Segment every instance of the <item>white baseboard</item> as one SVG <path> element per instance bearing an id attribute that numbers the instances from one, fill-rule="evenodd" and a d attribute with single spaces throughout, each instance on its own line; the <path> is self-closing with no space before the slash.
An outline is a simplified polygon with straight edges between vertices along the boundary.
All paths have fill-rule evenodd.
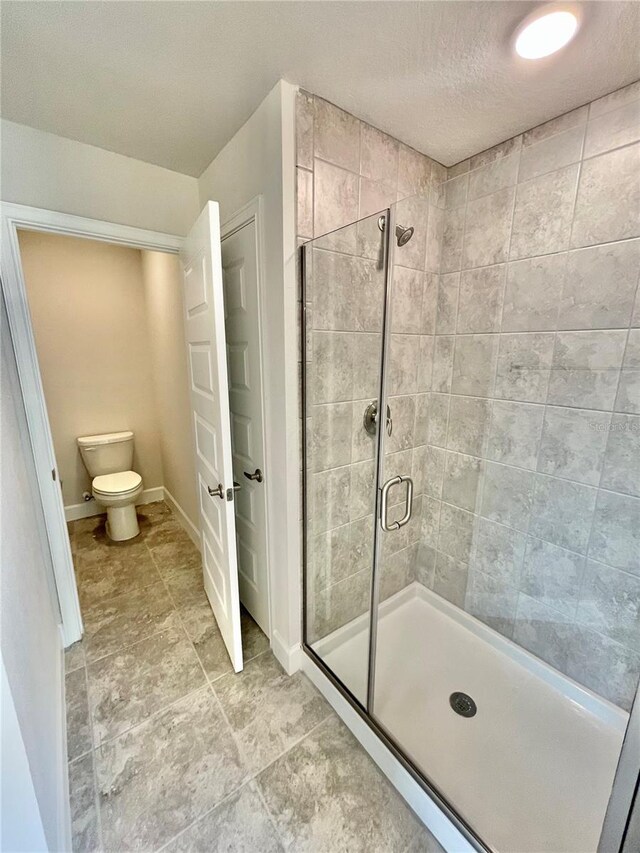
<path id="1" fill-rule="evenodd" d="M 201 551 L 201 540 L 200 531 L 192 522 L 170 492 L 164 487 L 164 499 L 175 514 L 183 527 L 197 548 Z"/>
<path id="2" fill-rule="evenodd" d="M 446 851 L 458 853 L 474 853 L 474 849 L 455 826 L 394 755 L 307 654 L 301 653 L 302 657 L 301 668 L 329 703 L 394 787 Z"/>
<path id="3" fill-rule="evenodd" d="M 77 504 L 71 505 L 64 507 L 66 522 L 85 518 L 105 514 L 106 510 L 103 506 L 96 502 L 94 499 Z M 136 505 L 145 504 L 163 500 L 165 493 L 164 487 L 160 486 L 149 489 L 143 491 Z"/>
<path id="4" fill-rule="evenodd" d="M 286 645 L 278 631 L 272 629 L 271 646 L 271 650 L 288 675 L 291 675 L 301 668 L 303 655 L 301 645 L 297 644 L 291 647 Z"/>

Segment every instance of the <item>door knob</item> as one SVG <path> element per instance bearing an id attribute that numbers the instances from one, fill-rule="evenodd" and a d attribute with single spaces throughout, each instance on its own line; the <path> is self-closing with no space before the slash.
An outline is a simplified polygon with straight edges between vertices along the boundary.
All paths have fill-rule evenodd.
<path id="1" fill-rule="evenodd" d="M 209 495 L 213 497 L 217 496 L 222 499 L 224 499 L 224 489 L 223 484 L 219 483 L 217 488 L 213 489 L 209 486 L 207 487 Z"/>
<path id="2" fill-rule="evenodd" d="M 257 468 L 252 475 L 245 471 L 244 474 L 245 477 L 250 480 L 256 481 L 260 484 L 263 480 L 263 475 L 261 469 Z"/>

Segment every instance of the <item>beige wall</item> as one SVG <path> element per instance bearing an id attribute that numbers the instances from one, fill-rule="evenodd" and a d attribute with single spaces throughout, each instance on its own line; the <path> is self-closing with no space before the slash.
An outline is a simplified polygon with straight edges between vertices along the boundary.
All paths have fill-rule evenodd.
<path id="1" fill-rule="evenodd" d="M 164 485 L 195 526 L 199 524 L 196 492 L 186 350 L 184 334 L 182 296 L 182 270 L 177 256 L 151 251 L 142 251 L 142 271 L 149 335 L 151 364 L 156 402 Z"/>
<path id="2" fill-rule="evenodd" d="M 81 460 L 75 441 L 77 436 L 130 429 L 135 433 L 134 469 L 142 475 L 145 489 L 163 485 L 158 420 L 155 402 L 140 251 L 89 240 L 24 231 L 20 233 L 20 246 L 39 362 L 63 492 L 65 506 L 81 503 L 83 490 L 90 490 L 90 479 Z"/>

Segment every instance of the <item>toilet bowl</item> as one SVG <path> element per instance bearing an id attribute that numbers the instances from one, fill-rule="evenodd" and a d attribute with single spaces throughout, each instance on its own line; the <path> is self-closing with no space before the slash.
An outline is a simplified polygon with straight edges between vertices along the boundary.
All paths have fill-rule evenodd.
<path id="1" fill-rule="evenodd" d="M 136 502 L 142 493 L 143 484 L 141 475 L 134 471 L 130 470 L 133 459 L 133 434 L 130 430 L 117 433 L 110 433 L 81 437 L 77 441 L 83 461 L 92 479 L 92 494 L 97 503 L 105 507 L 107 512 L 107 534 L 113 541 L 124 541 L 139 535 L 139 528 L 136 511 Z"/>

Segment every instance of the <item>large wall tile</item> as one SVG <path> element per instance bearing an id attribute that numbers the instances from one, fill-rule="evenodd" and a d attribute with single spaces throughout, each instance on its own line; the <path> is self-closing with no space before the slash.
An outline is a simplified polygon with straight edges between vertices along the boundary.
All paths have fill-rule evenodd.
<path id="1" fill-rule="evenodd" d="M 424 285 L 424 273 L 418 270 L 406 268 L 395 265 L 393 272 L 393 288 L 391 318 L 391 326 L 392 332 L 418 334 L 422 331 L 423 320 L 422 315 L 422 308 Z"/>
<path id="2" fill-rule="evenodd" d="M 591 119 L 609 112 L 634 101 L 640 99 L 640 81 L 635 81 L 627 86 L 619 89 L 592 102 L 589 108 L 589 118 Z"/>
<path id="3" fill-rule="evenodd" d="M 424 334 L 434 334 L 435 330 L 439 276 L 433 273 L 426 272 L 424 276 L 420 331 Z"/>
<path id="4" fill-rule="evenodd" d="M 442 249 L 441 256 L 441 272 L 445 273 L 460 270 L 462 261 L 462 247 L 464 234 L 465 212 L 465 205 L 456 208 L 444 211 L 443 218 Z"/>
<path id="5" fill-rule="evenodd" d="M 458 561 L 468 563 L 471 554 L 475 521 L 477 517 L 472 513 L 443 502 L 441 506 L 438 542 L 438 550 Z"/>
<path id="6" fill-rule="evenodd" d="M 352 403 L 336 403 L 327 405 L 319 405 L 312 408 L 311 441 L 315 472 L 347 465 L 351 459 L 352 411 Z"/>
<path id="7" fill-rule="evenodd" d="M 534 473 L 505 465 L 487 462 L 482 499 L 482 516 L 490 520 L 495 521 L 518 530 L 526 531 L 530 515 L 534 491 Z"/>
<path id="8" fill-rule="evenodd" d="M 442 447 L 446 446 L 447 428 L 450 400 L 450 396 L 445 394 L 432 393 L 418 396 L 416 403 L 416 418 L 415 435 L 417 444 L 426 443 Z"/>
<path id="9" fill-rule="evenodd" d="M 446 336 L 436 335 L 434 344 L 432 382 L 431 386 L 433 391 L 441 393 L 450 393 L 451 387 L 455 338 L 452 336 Z"/>
<path id="10" fill-rule="evenodd" d="M 531 331 L 556 329 L 557 325 L 559 298 L 566 276 L 567 253 L 561 253 L 512 262 L 508 265 L 502 324 L 502 331 Z"/>
<path id="11" fill-rule="evenodd" d="M 496 376 L 495 395 L 500 398 L 523 401 L 543 403 L 546 399 L 555 338 L 554 334 L 546 333 L 501 335 Z"/>
<path id="12" fill-rule="evenodd" d="M 640 329 L 631 329 L 626 346 L 615 405 L 615 411 L 640 414 Z"/>
<path id="13" fill-rule="evenodd" d="M 522 134 L 504 141 L 471 157 L 470 162 L 470 169 L 474 170 L 506 157 L 520 149 L 522 145 Z"/>
<path id="14" fill-rule="evenodd" d="M 577 331 L 557 333 L 549 385 L 548 402 L 556 405 L 579 406 L 610 411 L 614 403 L 627 334 L 623 331 Z"/>
<path id="15" fill-rule="evenodd" d="M 389 184 L 361 177 L 359 185 L 359 203 L 358 220 L 381 213 L 396 201 L 396 187 L 394 183 Z M 379 227 L 377 222 L 371 223 L 373 234 L 370 240 L 371 245 L 379 248 Z M 360 235 L 361 245 L 368 250 L 372 247 L 367 246 L 363 238 L 362 231 Z M 367 255 L 371 252 L 367 251 Z"/>
<path id="16" fill-rule="evenodd" d="M 415 335 L 392 334 L 389 349 L 389 372 L 388 393 L 392 395 L 413 394 L 417 392 L 417 377 L 420 354 L 420 337 Z"/>
<path id="17" fill-rule="evenodd" d="M 524 148 L 521 155 L 518 179 L 520 183 L 549 172 L 555 171 L 568 165 L 578 162 L 581 158 L 582 145 L 584 136 L 584 125 L 580 125 Z"/>
<path id="18" fill-rule="evenodd" d="M 447 452 L 446 457 L 442 490 L 442 497 L 443 501 L 469 511 L 478 511 L 482 467 L 482 459 L 452 452 Z"/>
<path id="19" fill-rule="evenodd" d="M 505 282 L 505 265 L 498 265 L 470 270 L 466 270 L 461 273 L 458 307 L 457 330 L 458 334 L 495 332 L 499 330 L 503 294 Z"/>
<path id="20" fill-rule="evenodd" d="M 306 169 L 313 169 L 313 151 L 314 97 L 301 89 L 297 94 L 296 103 L 296 164 Z"/>
<path id="21" fill-rule="evenodd" d="M 491 427 L 487 452 L 488 458 L 494 461 L 523 468 L 535 470 L 540 446 L 544 414 L 544 406 L 517 402 L 495 400 L 493 403 Z"/>
<path id="22" fill-rule="evenodd" d="M 439 551 L 437 555 L 433 583 L 433 590 L 444 598 L 460 607 L 464 607 L 467 583 L 468 568 L 467 564 Z"/>
<path id="23" fill-rule="evenodd" d="M 604 563 L 640 575 L 640 498 L 604 491 L 599 491 L 589 550 L 589 556 Z"/>
<path id="24" fill-rule="evenodd" d="M 545 413 L 544 426 L 538 462 L 538 471 L 594 486 L 599 484 L 605 452 L 610 417 L 608 413 L 582 409 L 548 406 Z"/>
<path id="25" fill-rule="evenodd" d="M 525 132 L 523 136 L 523 148 L 527 147 L 576 126 L 586 123 L 589 110 L 589 106 L 585 105 L 557 117 Z"/>
<path id="26" fill-rule="evenodd" d="M 444 185 L 444 203 L 445 209 L 450 209 L 466 203 L 469 183 L 469 178 L 468 174 L 463 174 L 447 181 Z"/>
<path id="27" fill-rule="evenodd" d="M 579 166 L 572 165 L 518 185 L 513 222 L 513 232 L 511 241 L 510 258 L 515 259 L 561 251 L 568 248 Z"/>
<path id="28" fill-rule="evenodd" d="M 387 436 L 385 443 L 385 453 L 392 453 L 413 448 L 415 443 L 414 438 L 415 408 L 415 397 L 411 396 L 388 397 L 388 402 L 391 412 L 393 426 L 391 436 Z"/>
<path id="29" fill-rule="evenodd" d="M 576 610 L 584 573 L 585 557 L 542 540 L 529 537 L 527 542 L 520 584 L 520 590 L 544 605 L 552 608 L 572 620 Z"/>
<path id="30" fill-rule="evenodd" d="M 349 505 L 351 478 L 349 466 L 333 469 L 322 472 L 310 474 L 310 495 L 312 515 L 310 519 L 313 529 L 317 533 L 325 532 L 340 525 L 344 520 L 344 507 Z"/>
<path id="31" fill-rule="evenodd" d="M 361 129 L 360 174 L 365 177 L 397 186 L 398 170 L 398 159 L 399 143 L 391 137 L 368 124 L 362 122 Z"/>
<path id="32" fill-rule="evenodd" d="M 323 235 L 354 222 L 358 219 L 359 203 L 359 180 L 358 175 L 328 163 L 316 159 L 314 171 L 314 236 Z M 336 235 L 336 248 L 346 251 L 355 251 L 355 232 Z"/>
<path id="33" fill-rule="evenodd" d="M 640 417 L 632 415 L 614 414 L 611 420 L 601 483 L 601 487 L 615 491 L 628 493 L 640 497 Z"/>
<path id="34" fill-rule="evenodd" d="M 471 563 L 474 568 L 484 573 L 494 577 L 506 586 L 515 588 L 519 587 L 521 573 L 525 550 L 526 535 L 521 532 L 481 517 L 477 522 L 473 556 Z"/>
<path id="35" fill-rule="evenodd" d="M 635 240 L 582 249 L 569 253 L 567 272 L 564 283 L 557 327 L 565 330 L 621 328 L 627 327 L 631 319 L 640 271 L 640 241 Z"/>
<path id="36" fill-rule="evenodd" d="M 594 508 L 598 492 L 595 488 L 565 480 L 539 474 L 536 481 L 535 494 L 532 506 L 529 531 L 532 535 L 562 547 L 582 554 L 586 553 Z"/>
<path id="37" fill-rule="evenodd" d="M 513 631 L 518 595 L 518 591 L 506 585 L 494 577 L 475 570 L 469 570 L 465 601 L 465 610 L 506 637 L 511 638 Z"/>
<path id="38" fill-rule="evenodd" d="M 324 100 L 316 97 L 315 103 L 314 138 L 314 152 L 315 156 L 341 167 L 357 173 L 359 169 L 360 153 L 360 122 L 355 117 Z"/>
<path id="39" fill-rule="evenodd" d="M 439 281 L 437 299 L 436 322 L 436 334 L 440 335 L 453 334 L 456 330 L 456 319 L 458 307 L 458 303 L 460 279 L 460 272 L 439 275 Z"/>
<path id="40" fill-rule="evenodd" d="M 353 333 L 314 331 L 313 336 L 313 374 L 312 378 L 313 386 L 313 402 L 317 404 L 351 400 L 353 391 L 353 367 L 352 362 L 355 342 Z"/>
<path id="41" fill-rule="evenodd" d="M 430 159 L 409 147 L 400 143 L 399 148 L 398 171 L 398 192 L 404 195 L 418 195 L 427 196 L 431 187 L 432 169 L 432 163 Z"/>
<path id="42" fill-rule="evenodd" d="M 623 105 L 603 115 L 591 118 L 587 126 L 584 156 L 589 157 L 603 153 L 609 150 L 635 142 L 640 138 L 640 99 Z"/>
<path id="43" fill-rule="evenodd" d="M 639 236 L 640 230 L 640 143 L 598 156 L 583 163 L 577 198 L 571 245 L 577 247 Z"/>
<path id="44" fill-rule="evenodd" d="M 640 651 L 640 577 L 588 560 L 585 579 L 576 615 L 577 621 L 597 631 L 606 635 L 628 647 Z"/>
<path id="45" fill-rule="evenodd" d="M 474 456 L 482 456 L 485 449 L 489 431 L 491 411 L 490 402 L 485 399 L 470 397 L 452 396 L 450 405 L 447 436 L 447 448 Z"/>
<path id="46" fill-rule="evenodd" d="M 498 335 L 458 335 L 456 337 L 451 390 L 455 394 L 490 397 L 494 384 L 498 346 Z"/>
<path id="47" fill-rule="evenodd" d="M 314 233 L 313 224 L 313 172 L 300 168 L 296 169 L 297 179 L 297 234 L 307 239 L 311 239 Z"/>
<path id="48" fill-rule="evenodd" d="M 445 456 L 445 451 L 439 447 L 428 445 L 423 445 L 413 449 L 412 476 L 414 480 L 414 487 L 417 494 L 425 494 L 438 499 L 442 496 L 442 490 Z"/>
<path id="49" fill-rule="evenodd" d="M 520 157 L 520 150 L 496 160 L 471 172 L 468 178 L 468 197 L 470 201 L 516 184 Z M 461 180 L 460 177 L 454 180 Z"/>
<path id="50" fill-rule="evenodd" d="M 462 265 L 464 269 L 501 263 L 508 258 L 510 230 L 513 209 L 514 187 L 509 187 L 467 203 L 465 220 L 464 243 Z"/>

